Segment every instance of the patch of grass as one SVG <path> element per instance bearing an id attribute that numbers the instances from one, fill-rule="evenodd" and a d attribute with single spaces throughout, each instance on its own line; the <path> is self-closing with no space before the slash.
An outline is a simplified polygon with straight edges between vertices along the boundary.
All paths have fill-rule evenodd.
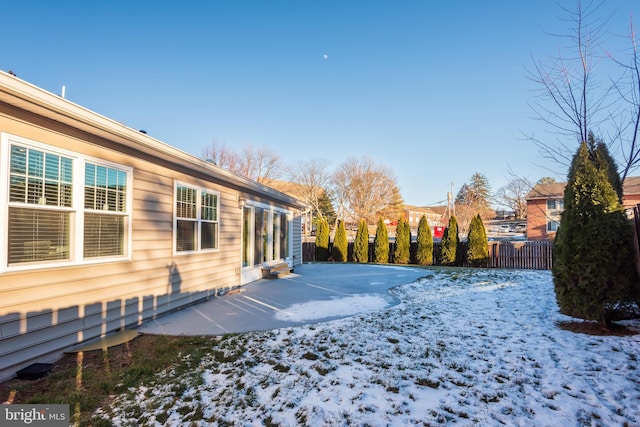
<path id="1" fill-rule="evenodd" d="M 302 355 L 303 360 L 304 359 L 314 361 L 319 359 L 319 356 L 316 354 L 311 352 L 307 352 Z"/>
<path id="2" fill-rule="evenodd" d="M 268 416 L 268 417 L 264 419 L 264 425 L 267 427 L 275 427 L 279 426 L 279 424 L 275 423 L 274 424 L 273 418 L 272 416 Z"/>
<path id="3" fill-rule="evenodd" d="M 273 368 L 275 371 L 283 373 L 286 373 L 290 371 L 290 366 L 288 366 L 280 364 L 276 364 Z"/>
<path id="4" fill-rule="evenodd" d="M 271 397 L 273 399 L 277 398 L 278 394 L 279 395 L 281 391 L 282 390 L 278 387 L 273 393 Z"/>
<path id="5" fill-rule="evenodd" d="M 438 389 L 440 385 L 440 381 L 434 380 L 427 378 L 418 378 L 415 383 L 418 385 L 422 386 L 426 386 L 434 389 Z"/>
<path id="6" fill-rule="evenodd" d="M 171 376 L 175 378 L 185 373 L 192 373 L 202 358 L 230 338 L 194 337 L 178 337 L 147 335 L 142 335 L 132 341 L 109 349 L 105 352 L 98 350 L 76 354 L 67 354 L 56 363 L 51 374 L 41 379 L 30 381 L 14 379 L 0 385 L 0 399 L 4 400 L 11 390 L 17 390 L 14 403 L 31 404 L 69 404 L 72 412 L 72 423 L 81 426 L 96 426 L 111 425 L 110 421 L 93 415 L 98 408 L 109 408 L 110 396 L 123 393 L 130 388 L 156 381 L 156 375 L 164 370 L 171 370 Z M 163 416 L 159 413 L 160 423 Z"/>
<path id="7" fill-rule="evenodd" d="M 485 403 L 494 403 L 498 402 L 504 397 L 500 394 L 487 393 L 489 394 L 482 394 L 479 400 Z"/>
<path id="8" fill-rule="evenodd" d="M 315 365 L 314 368 L 318 373 L 318 374 L 322 376 L 326 376 L 330 371 L 331 373 L 331 369 L 327 368 L 325 368 L 319 365 Z"/>

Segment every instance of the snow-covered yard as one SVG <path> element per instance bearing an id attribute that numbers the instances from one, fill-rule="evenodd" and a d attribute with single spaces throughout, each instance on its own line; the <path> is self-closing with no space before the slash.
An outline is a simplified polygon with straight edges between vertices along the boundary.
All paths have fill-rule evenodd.
<path id="1" fill-rule="evenodd" d="M 173 372 L 165 372 L 155 384 L 147 384 L 117 398 L 108 417 L 117 425 L 298 425 L 321 426 L 370 425 L 494 425 L 523 426 L 640 425 L 640 336 L 592 336 L 561 330 L 556 323 L 570 319 L 558 313 L 550 272 L 493 270 L 437 269 L 425 271 L 426 278 L 392 290 L 403 301 L 397 306 L 381 310 L 374 300 L 368 309 L 366 295 L 315 304 L 341 313 L 347 306 L 360 312 L 352 317 L 314 325 L 251 333 L 220 339 L 208 358 L 194 362 L 194 370 L 178 378 Z M 292 320 L 309 314 L 308 306 L 294 306 L 282 312 Z M 640 322 L 629 322 L 630 327 L 640 332 Z"/>

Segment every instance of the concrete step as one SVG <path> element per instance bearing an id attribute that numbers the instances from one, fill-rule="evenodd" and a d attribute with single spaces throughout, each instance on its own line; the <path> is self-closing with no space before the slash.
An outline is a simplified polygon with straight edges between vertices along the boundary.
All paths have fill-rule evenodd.
<path id="1" fill-rule="evenodd" d="M 292 269 L 286 262 L 284 262 L 262 268 L 262 274 L 263 278 L 272 279 L 276 279 L 288 276 L 291 273 Z"/>

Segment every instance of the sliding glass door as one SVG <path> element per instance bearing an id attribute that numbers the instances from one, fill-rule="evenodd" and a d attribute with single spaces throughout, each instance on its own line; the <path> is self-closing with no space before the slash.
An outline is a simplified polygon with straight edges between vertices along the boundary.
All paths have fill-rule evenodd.
<path id="1" fill-rule="evenodd" d="M 290 261 L 290 229 L 288 213 L 271 207 L 256 205 L 248 205 L 243 208 L 242 256 L 243 278 L 243 283 L 258 279 L 261 273 L 260 268 L 265 265 L 283 261 Z"/>

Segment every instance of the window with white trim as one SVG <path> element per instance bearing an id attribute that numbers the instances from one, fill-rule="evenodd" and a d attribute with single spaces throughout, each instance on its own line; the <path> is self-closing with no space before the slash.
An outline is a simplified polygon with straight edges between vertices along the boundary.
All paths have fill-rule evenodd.
<path id="1" fill-rule="evenodd" d="M 547 199 L 546 207 L 547 227 L 547 232 L 557 232 L 558 228 L 559 228 L 561 215 L 564 209 L 564 203 L 563 199 Z"/>
<path id="2" fill-rule="evenodd" d="M 111 167 L 87 162 L 85 166 L 84 201 L 84 244 L 83 253 L 85 258 L 120 256 L 124 254 L 126 240 L 127 219 L 128 219 L 126 198 L 127 194 L 127 172 Z"/>
<path id="3" fill-rule="evenodd" d="M 0 180 L 8 189 L 7 201 L 7 221 L 2 223 L 7 229 L 6 253 L 0 255 L 5 267 L 36 266 L 40 264 L 93 262 L 129 255 L 130 212 L 127 200 L 130 176 L 130 169 L 99 160 L 84 158 L 80 155 L 21 138 L 3 134 L 0 145 L 0 151 L 9 155 L 3 160 L 8 167 Z"/>
<path id="4" fill-rule="evenodd" d="M 557 232 L 559 228 L 559 221 L 554 221 L 552 220 L 547 222 L 547 231 L 552 232 Z"/>
<path id="5" fill-rule="evenodd" d="M 8 263 L 12 264 L 70 259 L 70 223 L 73 212 L 72 206 L 73 174 L 73 159 L 33 148 L 13 144 L 10 148 L 9 173 L 8 255 Z"/>
<path id="6" fill-rule="evenodd" d="M 218 217 L 219 207 L 219 193 L 201 188 L 178 184 L 176 188 L 176 213 L 175 242 L 176 252 L 194 252 L 218 249 L 219 221 Z"/>

